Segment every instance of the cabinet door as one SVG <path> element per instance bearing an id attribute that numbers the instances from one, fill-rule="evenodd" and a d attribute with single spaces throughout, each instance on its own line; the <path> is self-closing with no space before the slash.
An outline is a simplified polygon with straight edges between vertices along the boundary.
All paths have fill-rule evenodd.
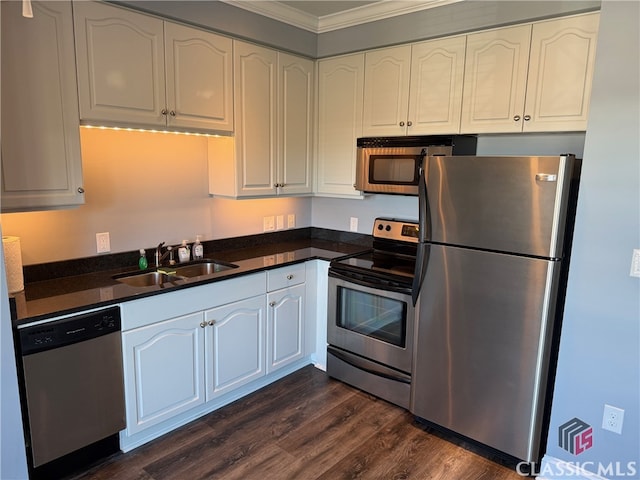
<path id="1" fill-rule="evenodd" d="M 265 296 L 261 295 L 256 297 L 209 310 L 205 314 L 205 319 L 209 325 L 206 329 L 206 395 L 207 401 L 220 396 L 265 375 L 264 349 L 265 329 Z"/>
<path id="2" fill-rule="evenodd" d="M 528 132 L 586 130 L 599 20 L 599 13 L 584 15 L 537 23 L 533 25 L 531 49 L 523 130 Z"/>
<path id="3" fill-rule="evenodd" d="M 370 51 L 365 54 L 364 105 L 363 118 L 363 136 L 382 136 L 405 135 L 407 131 L 407 118 L 409 95 L 409 87 L 411 64 L 411 46 L 407 45 L 385 49 Z"/>
<path id="4" fill-rule="evenodd" d="M 522 122 L 528 65 L 531 25 L 519 26 L 499 29 L 468 35 L 465 64 L 465 73 L 461 127 L 461 133 L 508 132 L 518 132 L 522 130 Z"/>
<path id="5" fill-rule="evenodd" d="M 233 132 L 232 39 L 225 37 L 165 21 L 165 51 L 167 94 L 168 126 L 225 131 Z"/>
<path id="6" fill-rule="evenodd" d="M 268 308 L 267 357 L 267 374 L 280 368 L 304 357 L 304 307 L 305 285 L 301 284 L 293 287 L 269 293 L 267 297 Z"/>
<path id="7" fill-rule="evenodd" d="M 412 122 L 407 130 L 410 135 L 441 134 L 451 134 L 460 132 L 460 120 L 461 116 L 466 36 L 455 37 L 419 43 L 412 46 L 412 58 L 408 122 Z"/>
<path id="8" fill-rule="evenodd" d="M 276 194 L 276 130 L 277 112 L 276 108 L 277 86 L 277 51 L 241 42 L 234 41 L 234 94 L 236 114 L 235 147 L 238 172 L 238 196 L 260 196 Z"/>
<path id="9" fill-rule="evenodd" d="M 83 123 L 98 122 L 102 124 L 166 125 L 165 110 L 165 93 L 163 24 L 162 20 L 101 3 L 83 1 L 74 3 L 74 13 L 79 94 L 80 98 L 80 117 Z"/>
<path id="10" fill-rule="evenodd" d="M 190 409 L 204 402 L 204 342 L 203 313 L 196 313 L 125 332 L 122 334 L 123 344 L 127 425 L 127 434 L 132 435 Z"/>
<path id="11" fill-rule="evenodd" d="M 45 209 L 84 203 L 79 128 L 71 2 L 33 2 L 34 18 L 23 18 L 21 12 L 22 2 L 2 2 L 1 51 L 2 71 L 1 99 L 2 107 L 2 180 L 1 203 L 3 212 Z"/>
<path id="12" fill-rule="evenodd" d="M 361 194 L 355 189 L 356 139 L 362 135 L 362 118 L 364 79 L 364 54 L 357 54 L 318 61 L 318 132 L 316 193 L 319 195 L 354 196 Z"/>
<path id="13" fill-rule="evenodd" d="M 279 116 L 278 123 L 279 127 L 278 144 L 278 182 L 281 186 L 279 192 L 285 194 L 299 194 L 310 193 L 312 189 L 311 163 L 312 155 L 313 129 L 314 75 L 314 61 L 282 53 L 279 53 L 278 67 L 279 71 Z"/>

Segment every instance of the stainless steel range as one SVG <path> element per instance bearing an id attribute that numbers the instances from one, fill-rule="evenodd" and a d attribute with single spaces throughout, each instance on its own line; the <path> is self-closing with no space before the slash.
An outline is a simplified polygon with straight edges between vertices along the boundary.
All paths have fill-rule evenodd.
<path id="1" fill-rule="evenodd" d="M 327 373 L 333 377 L 400 406 L 408 408 L 410 399 L 411 371 L 415 324 L 415 313 L 411 297 L 416 259 L 416 249 L 418 241 L 418 222 L 379 217 L 374 223 L 373 234 L 373 250 L 336 259 L 331 262 L 329 270 Z"/>

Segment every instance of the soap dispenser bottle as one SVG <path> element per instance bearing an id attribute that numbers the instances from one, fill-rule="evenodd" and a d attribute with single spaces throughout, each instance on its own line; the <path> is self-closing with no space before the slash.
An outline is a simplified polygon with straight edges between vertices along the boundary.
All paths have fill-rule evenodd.
<path id="1" fill-rule="evenodd" d="M 144 249 L 140 249 L 139 251 L 140 255 L 138 265 L 141 270 L 144 270 L 148 268 L 148 263 L 146 257 L 146 253 Z"/>
<path id="2" fill-rule="evenodd" d="M 196 235 L 196 240 L 193 246 L 193 258 L 194 260 L 198 260 L 203 258 L 203 246 L 201 243 L 201 237 L 200 235 Z"/>
<path id="3" fill-rule="evenodd" d="M 190 250 L 188 245 L 187 244 L 187 240 L 183 240 L 181 245 L 178 249 L 178 259 L 180 263 L 184 263 L 189 261 L 190 259 Z"/>

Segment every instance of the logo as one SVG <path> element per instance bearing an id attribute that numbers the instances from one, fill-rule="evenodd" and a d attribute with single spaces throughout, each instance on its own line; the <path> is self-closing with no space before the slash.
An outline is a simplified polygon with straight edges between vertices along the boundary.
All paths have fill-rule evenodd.
<path id="1" fill-rule="evenodd" d="M 559 427 L 559 446 L 563 449 L 575 455 L 578 455 L 587 450 L 593 446 L 593 430 L 591 426 L 577 418 L 574 418 Z"/>

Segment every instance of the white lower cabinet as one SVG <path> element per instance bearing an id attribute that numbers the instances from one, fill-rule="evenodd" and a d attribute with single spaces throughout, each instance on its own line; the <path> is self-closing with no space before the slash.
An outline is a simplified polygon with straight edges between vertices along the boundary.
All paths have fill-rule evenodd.
<path id="1" fill-rule="evenodd" d="M 256 390 L 311 362 L 312 346 L 304 331 L 315 332 L 304 324 L 314 320 L 305 305 L 305 262 L 272 270 L 126 302 L 121 305 L 123 354 L 127 427 L 120 435 L 121 449 L 128 451 Z"/>
<path id="2" fill-rule="evenodd" d="M 268 311 L 267 354 L 267 374 L 272 372 L 304 357 L 305 353 L 304 342 L 304 325 L 305 321 L 304 314 L 305 284 L 300 284 L 295 286 L 268 293 L 267 298 Z"/>
<path id="3" fill-rule="evenodd" d="M 220 396 L 265 375 L 264 347 L 265 341 L 265 296 L 261 295 L 253 298 L 215 308 L 205 312 L 206 332 L 206 395 L 207 401 Z"/>
<path id="4" fill-rule="evenodd" d="M 194 313 L 132 330 L 123 334 L 123 353 L 125 357 L 125 370 L 127 414 L 127 430 L 129 434 L 134 434 L 204 403 L 204 330 L 200 325 L 203 320 L 203 313 Z"/>

